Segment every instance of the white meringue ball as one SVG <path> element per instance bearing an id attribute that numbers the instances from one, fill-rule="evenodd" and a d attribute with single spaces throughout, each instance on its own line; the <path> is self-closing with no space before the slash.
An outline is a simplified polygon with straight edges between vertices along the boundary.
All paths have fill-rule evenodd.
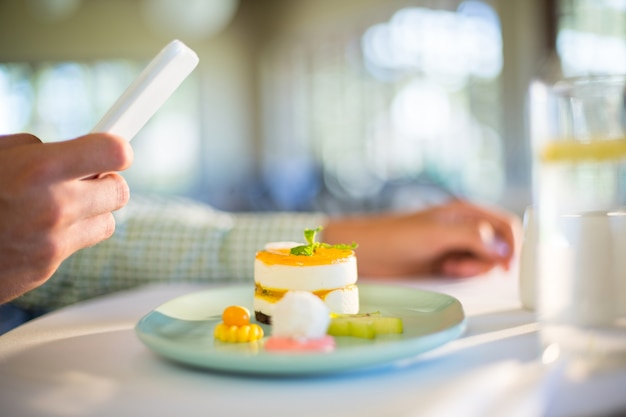
<path id="1" fill-rule="evenodd" d="M 325 335 L 330 322 L 330 311 L 324 302 L 318 297 L 312 293 L 307 291 L 288 291 L 275 305 L 271 319 L 272 325 L 272 336 L 299 339 L 311 339 L 323 337 Z"/>

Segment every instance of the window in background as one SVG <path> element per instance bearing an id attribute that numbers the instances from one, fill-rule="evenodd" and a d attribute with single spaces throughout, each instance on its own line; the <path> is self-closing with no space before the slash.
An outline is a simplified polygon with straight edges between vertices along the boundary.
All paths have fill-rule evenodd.
<path id="1" fill-rule="evenodd" d="M 229 210 L 306 210 L 319 208 L 331 211 L 410 208 L 451 193 L 490 202 L 499 200 L 505 183 L 501 105 L 502 38 L 499 17 L 487 1 L 441 1 L 416 2 L 430 7 L 405 7 L 383 16 L 379 21 L 362 24 L 357 16 L 343 24 L 341 32 L 319 30 L 315 36 L 302 39 L 288 36 L 262 50 L 261 99 L 262 126 L 261 161 L 255 161 L 257 144 L 243 117 L 224 122 L 230 127 L 207 134 L 208 112 L 226 120 L 225 112 L 245 111 L 246 102 L 236 100 L 230 89 L 220 90 L 219 80 L 201 80 L 198 73 L 192 74 L 133 141 L 136 162 L 124 174 L 134 192 L 153 192 L 189 196 Z M 142 69 L 144 63 L 125 61 L 25 63 L 0 64 L 0 133 L 28 131 L 52 141 L 84 135 Z M 255 179 L 256 163 L 260 165 L 260 177 Z"/>
<path id="2" fill-rule="evenodd" d="M 626 74 L 626 0 L 562 0 L 560 4 L 561 14 L 558 24 L 557 43 L 557 51 L 561 59 L 563 71 L 565 75 L 592 73 L 617 73 Z"/>
<path id="3" fill-rule="evenodd" d="M 23 63 L 0 64 L 0 134 L 19 132 L 31 132 L 49 141 L 70 139 L 87 133 L 143 68 L 143 63 L 124 61 L 103 61 L 88 63 L 69 62 L 29 64 Z M 132 141 L 136 159 L 132 167 L 123 174 L 135 192 L 186 195 L 192 196 L 200 187 L 200 145 L 199 106 L 197 78 L 191 75 Z"/>
<path id="4" fill-rule="evenodd" d="M 441 191 L 494 202 L 501 196 L 505 178 L 500 124 L 499 79 L 502 68 L 502 38 L 498 15 L 488 3 L 477 1 L 463 1 L 454 9 L 407 7 L 396 11 L 387 20 L 350 33 L 318 34 L 315 39 L 282 41 L 267 51 L 264 58 L 264 148 L 263 177 L 269 196 L 279 209 L 295 209 L 312 205 L 329 210 L 403 208 L 425 204 L 424 198 L 439 198 Z M 424 185 L 439 190 L 436 194 L 423 193 Z"/>
<path id="5" fill-rule="evenodd" d="M 32 117 L 34 96 L 34 87 L 30 81 L 32 77 L 32 70 L 30 66 L 23 64 L 14 64 L 12 65 L 0 65 L 0 134 L 7 134 L 26 130 Z"/>

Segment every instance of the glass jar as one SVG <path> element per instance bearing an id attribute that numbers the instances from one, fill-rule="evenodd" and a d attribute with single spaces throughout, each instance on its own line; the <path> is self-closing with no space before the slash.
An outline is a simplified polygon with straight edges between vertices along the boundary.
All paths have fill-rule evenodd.
<path id="1" fill-rule="evenodd" d="M 626 362 L 626 202 L 626 76 L 592 76 L 548 81 L 534 81 L 530 89 L 529 100 L 532 154 L 533 158 L 533 195 L 537 232 L 536 258 L 537 290 L 536 305 L 542 342 L 545 346 L 557 345 L 563 353 L 577 358 Z"/>

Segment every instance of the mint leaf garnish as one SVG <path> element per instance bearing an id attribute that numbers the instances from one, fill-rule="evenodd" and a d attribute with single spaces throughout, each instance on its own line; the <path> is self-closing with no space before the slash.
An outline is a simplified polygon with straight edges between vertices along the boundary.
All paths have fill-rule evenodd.
<path id="1" fill-rule="evenodd" d="M 312 245 L 300 245 L 302 246 L 297 246 L 290 249 L 290 254 L 300 256 L 312 256 L 314 252 L 314 249 Z"/>
<path id="2" fill-rule="evenodd" d="M 310 245 L 314 245 L 315 243 L 315 237 L 317 233 L 318 232 L 322 230 L 322 227 L 319 227 L 315 229 L 305 229 L 304 231 L 304 235 L 306 242 Z"/>
<path id="3" fill-rule="evenodd" d="M 315 253 L 316 249 L 321 247 L 328 248 L 334 248 L 344 250 L 352 250 L 358 247 L 357 243 L 347 244 L 340 244 L 332 245 L 325 243 L 315 241 L 315 237 L 317 233 L 324 229 L 320 226 L 315 229 L 304 229 L 304 236 L 307 244 L 294 247 L 290 249 L 290 254 L 298 256 L 311 256 Z"/>

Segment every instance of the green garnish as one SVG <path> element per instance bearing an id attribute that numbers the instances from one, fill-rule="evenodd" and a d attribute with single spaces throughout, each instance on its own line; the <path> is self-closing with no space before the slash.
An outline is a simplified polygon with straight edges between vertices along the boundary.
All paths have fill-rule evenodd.
<path id="1" fill-rule="evenodd" d="M 332 248 L 344 250 L 352 250 L 358 247 L 357 243 L 347 244 L 340 244 L 332 245 L 325 243 L 315 241 L 315 237 L 317 233 L 324 229 L 320 226 L 315 229 L 304 229 L 304 236 L 307 243 L 306 245 L 302 245 L 291 248 L 290 254 L 298 256 L 311 256 L 315 253 L 316 249 L 321 247 L 326 248 Z"/>

